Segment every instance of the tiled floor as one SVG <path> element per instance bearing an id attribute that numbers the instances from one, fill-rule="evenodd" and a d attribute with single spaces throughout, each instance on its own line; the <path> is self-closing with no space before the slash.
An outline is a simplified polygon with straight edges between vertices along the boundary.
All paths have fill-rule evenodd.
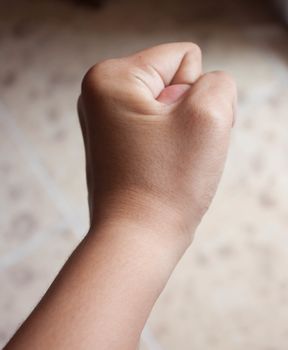
<path id="1" fill-rule="evenodd" d="M 81 78 L 89 66 L 102 58 L 126 54 L 140 48 L 161 42 L 181 40 L 196 41 L 203 49 L 205 69 L 226 69 L 235 76 L 239 87 L 239 115 L 225 174 L 216 198 L 198 233 L 194 244 L 179 265 L 154 310 L 143 335 L 143 350 L 227 350 L 283 350 L 288 348 L 288 157 L 288 48 L 287 33 L 263 1 L 203 1 L 195 7 L 192 1 L 153 1 L 111 0 L 99 11 L 75 5 L 70 1 L 3 0 L 0 6 L 0 294 L 0 346 L 3 345 L 37 302 L 65 260 L 87 229 L 87 213 L 82 142 L 75 109 Z"/>

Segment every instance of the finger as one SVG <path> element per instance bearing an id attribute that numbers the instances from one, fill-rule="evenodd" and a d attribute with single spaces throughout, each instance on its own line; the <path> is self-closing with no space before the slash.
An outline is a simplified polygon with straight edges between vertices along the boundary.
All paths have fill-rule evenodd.
<path id="1" fill-rule="evenodd" d="M 150 90 L 155 98 L 157 98 L 163 89 L 171 84 L 192 84 L 199 78 L 202 73 L 201 49 L 195 44 L 191 43 L 169 43 L 146 49 L 135 54 L 129 57 L 134 65 L 139 68 L 136 74 L 138 74 L 140 78 Z"/>
<path id="2" fill-rule="evenodd" d="M 216 72 L 206 73 L 194 84 L 186 94 L 185 97 L 178 108 L 182 108 L 185 106 L 186 115 L 189 115 L 189 111 L 193 111 L 199 118 L 206 122 L 208 121 L 212 127 L 216 123 L 230 127 L 234 126 L 236 114 L 237 94 L 236 84 L 233 79 L 225 72 L 218 71 Z"/>

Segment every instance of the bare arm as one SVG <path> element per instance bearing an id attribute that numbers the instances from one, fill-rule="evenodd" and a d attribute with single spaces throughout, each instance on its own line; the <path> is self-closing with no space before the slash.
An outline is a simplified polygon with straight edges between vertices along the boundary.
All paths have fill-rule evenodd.
<path id="1" fill-rule="evenodd" d="M 6 347 L 6 350 L 35 349 L 48 350 L 67 349 L 136 350 L 145 323 L 153 306 L 177 263 L 191 242 L 195 231 L 215 192 L 224 165 L 233 118 L 233 110 L 235 102 L 235 86 L 229 77 L 223 73 L 210 73 L 202 76 L 200 51 L 193 43 L 179 43 L 158 46 L 125 58 L 106 61 L 95 66 L 84 78 L 79 108 L 80 119 L 85 144 L 91 227 L 86 237 L 67 262 L 41 302 Z"/>

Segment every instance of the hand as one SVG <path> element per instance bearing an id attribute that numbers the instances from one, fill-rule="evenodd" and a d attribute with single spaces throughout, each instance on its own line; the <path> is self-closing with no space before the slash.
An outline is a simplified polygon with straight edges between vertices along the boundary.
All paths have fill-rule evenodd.
<path id="1" fill-rule="evenodd" d="M 139 222 L 146 225 L 165 225 L 166 229 L 190 238 L 210 204 L 216 190 L 224 166 L 234 114 L 236 97 L 236 88 L 234 82 L 225 72 L 213 72 L 202 75 L 201 62 L 201 53 L 199 47 L 191 43 L 173 43 L 153 47 L 124 58 L 107 60 L 96 65 L 90 69 L 84 78 L 78 108 L 85 143 L 89 202 L 92 227 L 100 220 L 117 218 Z"/>

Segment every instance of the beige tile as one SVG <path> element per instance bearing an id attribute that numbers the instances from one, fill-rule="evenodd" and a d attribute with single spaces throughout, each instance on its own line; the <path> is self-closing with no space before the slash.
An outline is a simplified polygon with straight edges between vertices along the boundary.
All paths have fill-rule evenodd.
<path id="1" fill-rule="evenodd" d="M 1 215 L 0 226 L 0 265 L 3 258 L 16 250 L 28 245 L 32 241 L 38 241 L 49 232 L 50 228 L 64 221 L 56 207 L 54 201 L 49 195 L 46 188 L 39 181 L 33 169 L 33 165 L 25 156 L 21 150 L 21 145 L 15 141 L 10 129 L 7 124 L 2 110 L 0 110 L 0 146 L 1 150 L 0 157 L 0 179 L 1 183 L 0 190 L 0 211 Z"/>

